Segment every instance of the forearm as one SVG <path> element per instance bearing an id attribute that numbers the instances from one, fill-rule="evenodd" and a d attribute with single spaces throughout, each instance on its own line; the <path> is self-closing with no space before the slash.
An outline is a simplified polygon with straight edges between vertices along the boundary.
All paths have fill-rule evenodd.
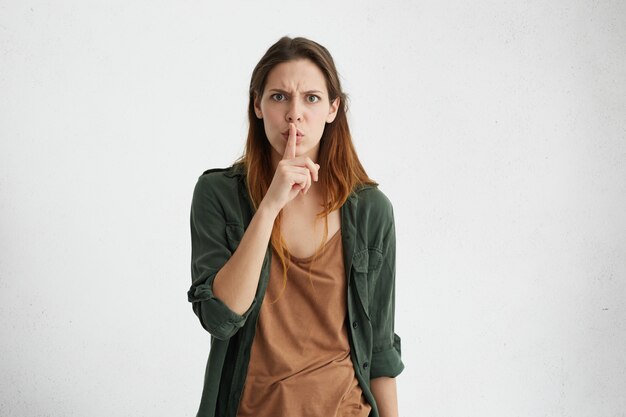
<path id="1" fill-rule="evenodd" d="M 370 385 L 372 393 L 374 396 L 378 409 L 380 417 L 398 417 L 397 387 L 395 378 L 385 377 L 380 377 L 370 380 Z"/>
<path id="2" fill-rule="evenodd" d="M 217 274 L 213 282 L 213 294 L 221 300 L 236 313 L 243 314 L 251 305 L 255 295 L 263 262 L 273 226 L 274 221 L 278 213 L 261 205 L 251 220 L 237 248 L 231 257 Z"/>

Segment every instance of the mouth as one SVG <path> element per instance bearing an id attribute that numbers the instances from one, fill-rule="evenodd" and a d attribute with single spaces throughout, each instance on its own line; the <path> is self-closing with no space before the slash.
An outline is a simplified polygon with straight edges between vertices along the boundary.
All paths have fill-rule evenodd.
<path id="1" fill-rule="evenodd" d="M 302 135 L 299 133 L 297 133 L 296 138 L 296 143 L 298 144 L 302 141 L 303 135 Z M 282 134 L 283 138 L 287 141 L 289 137 L 289 132 L 283 132 Z"/>
<path id="2" fill-rule="evenodd" d="M 303 132 L 298 129 L 297 130 L 296 134 L 298 138 L 304 136 Z M 282 135 L 288 137 L 289 135 L 289 129 L 285 130 L 287 131 L 282 132 Z"/>

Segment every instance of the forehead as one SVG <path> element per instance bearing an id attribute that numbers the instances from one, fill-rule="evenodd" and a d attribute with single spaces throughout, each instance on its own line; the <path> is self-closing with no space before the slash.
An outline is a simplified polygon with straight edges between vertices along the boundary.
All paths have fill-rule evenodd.
<path id="1" fill-rule="evenodd" d="M 300 91 L 313 90 L 318 90 L 326 92 L 326 84 L 324 76 L 321 70 L 309 59 L 300 59 L 292 61 L 284 62 L 277 65 L 271 70 L 268 76 L 265 88 L 266 90 L 274 88 L 286 90 L 296 90 Z"/>

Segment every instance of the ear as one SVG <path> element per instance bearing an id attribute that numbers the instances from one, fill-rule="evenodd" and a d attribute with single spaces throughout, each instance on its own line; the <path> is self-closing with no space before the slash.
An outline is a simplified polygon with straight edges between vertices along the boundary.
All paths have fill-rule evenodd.
<path id="1" fill-rule="evenodd" d="M 259 105 L 258 98 L 259 97 L 255 95 L 253 103 L 255 113 L 258 119 L 262 119 L 263 118 L 261 109 Z"/>
<path id="2" fill-rule="evenodd" d="M 340 102 L 340 97 L 337 97 L 331 105 L 330 107 L 328 116 L 326 120 L 327 123 L 332 123 L 336 117 Z"/>

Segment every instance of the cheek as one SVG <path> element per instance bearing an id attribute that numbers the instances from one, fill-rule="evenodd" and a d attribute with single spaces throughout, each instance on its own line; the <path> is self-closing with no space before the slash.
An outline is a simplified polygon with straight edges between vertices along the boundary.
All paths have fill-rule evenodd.
<path id="1" fill-rule="evenodd" d="M 324 109 L 320 109 L 320 110 L 316 112 L 316 120 L 317 120 L 322 124 L 326 123 L 326 119 L 330 110 L 331 109 L 326 108 Z"/>
<path id="2" fill-rule="evenodd" d="M 274 113 L 269 112 L 265 118 L 265 123 L 266 129 L 275 129 L 279 124 L 280 126 L 280 116 Z"/>

